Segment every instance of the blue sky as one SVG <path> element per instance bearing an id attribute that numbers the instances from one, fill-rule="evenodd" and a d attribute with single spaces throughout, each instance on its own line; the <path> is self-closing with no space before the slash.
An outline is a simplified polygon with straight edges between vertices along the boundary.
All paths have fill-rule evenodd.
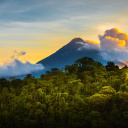
<path id="1" fill-rule="evenodd" d="M 81 37 L 85 40 L 94 40 L 98 41 L 98 35 L 103 34 L 106 29 L 110 29 L 116 27 L 120 29 L 126 33 L 128 33 L 128 28 L 127 24 L 128 20 L 128 8 L 127 10 L 128 0 L 106 0 L 108 1 L 102 0 L 64 0 L 23 0 L 0 0 L 0 53 L 1 51 L 0 58 L 0 62 L 4 62 L 9 59 L 15 50 L 19 51 L 25 51 L 26 55 L 20 58 L 22 61 L 27 60 L 33 63 L 35 63 L 53 53 L 61 47 L 69 42 L 73 38 L 77 36 Z"/>

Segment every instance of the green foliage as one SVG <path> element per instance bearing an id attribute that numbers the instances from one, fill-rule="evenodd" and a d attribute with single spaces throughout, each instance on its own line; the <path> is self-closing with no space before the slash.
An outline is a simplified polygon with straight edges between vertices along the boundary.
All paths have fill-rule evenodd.
<path id="1" fill-rule="evenodd" d="M 5 128 L 36 128 L 85 128 L 116 128 L 120 127 L 123 128 L 128 126 L 127 119 L 128 121 L 128 71 L 127 67 L 120 69 L 112 62 L 108 62 L 108 65 L 106 67 L 90 58 L 84 56 L 84 58 L 77 60 L 74 64 L 69 66 L 65 66 L 65 72 L 57 68 L 52 68 L 51 71 L 47 71 L 46 74 L 42 74 L 40 78 L 35 78 L 30 74 L 27 75 L 24 80 L 17 79 L 13 79 L 9 81 L 5 79 L 0 79 L 0 127 Z"/>
<path id="2" fill-rule="evenodd" d="M 104 88 L 103 86 L 99 92 L 101 94 L 115 94 L 117 92 L 110 86 L 104 86 Z"/>
<path id="3" fill-rule="evenodd" d="M 111 62 L 111 61 L 107 63 L 106 68 L 107 71 L 114 71 L 119 69 L 119 67 L 118 66 L 113 63 L 115 62 Z"/>

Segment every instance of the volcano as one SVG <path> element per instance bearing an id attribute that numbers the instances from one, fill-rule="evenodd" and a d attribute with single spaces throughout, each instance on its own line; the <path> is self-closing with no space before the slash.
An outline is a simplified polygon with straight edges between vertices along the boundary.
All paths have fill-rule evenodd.
<path id="1" fill-rule="evenodd" d="M 43 64 L 46 68 L 48 70 L 52 68 L 58 68 L 60 69 L 65 67 L 65 65 L 69 65 L 73 64 L 75 60 L 85 57 L 89 57 L 96 61 L 97 61 L 103 64 L 104 65 L 106 65 L 108 61 L 105 60 L 100 56 L 99 51 L 98 49 L 89 49 L 85 47 L 84 50 L 78 50 L 85 44 L 87 44 L 87 42 L 80 38 L 75 38 L 71 40 L 68 44 L 64 46 L 54 53 L 46 58 L 36 63 L 40 63 Z M 116 64 L 122 66 L 126 65 L 125 64 L 117 60 L 114 60 L 116 61 L 112 61 Z"/>

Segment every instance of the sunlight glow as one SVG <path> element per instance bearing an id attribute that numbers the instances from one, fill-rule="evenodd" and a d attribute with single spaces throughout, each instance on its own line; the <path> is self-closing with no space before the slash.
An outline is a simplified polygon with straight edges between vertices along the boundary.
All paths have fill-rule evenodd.
<path id="1" fill-rule="evenodd" d="M 87 42 L 94 44 L 98 44 L 99 46 L 100 43 L 96 41 L 91 40 L 87 40 Z"/>
<path id="2" fill-rule="evenodd" d="M 121 47 L 124 46 L 125 46 L 126 42 L 124 40 L 120 40 L 120 43 L 117 45 Z"/>

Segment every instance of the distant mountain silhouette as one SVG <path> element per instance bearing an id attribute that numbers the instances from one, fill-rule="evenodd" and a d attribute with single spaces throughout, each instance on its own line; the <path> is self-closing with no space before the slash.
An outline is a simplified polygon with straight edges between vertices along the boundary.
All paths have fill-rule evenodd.
<path id="1" fill-rule="evenodd" d="M 73 64 L 75 60 L 85 57 L 89 57 L 96 61 L 97 61 L 103 64 L 104 65 L 108 64 L 107 63 L 107 61 L 102 58 L 99 54 L 99 50 L 97 49 L 92 49 L 84 48 L 84 50 L 77 50 L 84 45 L 82 44 L 85 43 L 86 43 L 83 39 L 79 38 L 75 38 L 72 40 L 66 45 L 61 48 L 53 54 L 42 60 L 37 63 L 39 63 L 43 64 L 48 70 L 52 68 L 63 68 L 66 66 L 64 65 L 69 65 Z M 125 64 L 116 60 L 113 62 L 118 65 L 124 66 Z"/>

